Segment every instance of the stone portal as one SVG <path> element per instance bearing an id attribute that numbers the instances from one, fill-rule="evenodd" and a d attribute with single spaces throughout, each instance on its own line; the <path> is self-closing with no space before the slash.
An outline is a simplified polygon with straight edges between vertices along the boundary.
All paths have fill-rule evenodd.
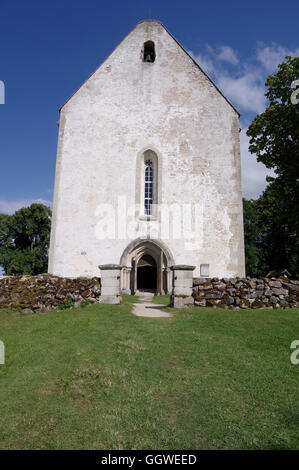
<path id="1" fill-rule="evenodd" d="M 159 240 L 149 239 L 137 239 L 130 243 L 123 253 L 120 262 L 122 266 L 122 278 L 121 282 L 122 288 L 122 292 L 134 295 L 139 291 L 151 291 L 158 295 L 161 295 L 170 292 L 172 284 L 172 273 L 169 266 L 173 265 L 173 257 L 168 248 L 164 243 Z"/>

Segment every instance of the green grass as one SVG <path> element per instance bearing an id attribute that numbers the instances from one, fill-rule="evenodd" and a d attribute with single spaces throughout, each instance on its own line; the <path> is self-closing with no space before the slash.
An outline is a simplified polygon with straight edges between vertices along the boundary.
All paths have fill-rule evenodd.
<path id="1" fill-rule="evenodd" d="M 131 315 L 132 298 L 128 295 L 121 306 L 99 304 L 69 311 L 53 312 L 47 315 L 33 315 L 22 316 L 17 312 L 0 312 L 0 338 L 6 344 L 6 365 L 0 365 L 0 449 L 271 449 L 299 448 L 298 380 L 299 367 L 290 363 L 290 343 L 299 337 L 299 310 L 263 310 L 219 311 L 211 309 L 188 309 L 179 311 L 171 318 L 142 318 Z"/>
<path id="2" fill-rule="evenodd" d="M 168 295 L 154 296 L 152 300 L 153 303 L 162 304 L 168 307 L 170 304 L 170 295 L 166 294 Z"/>

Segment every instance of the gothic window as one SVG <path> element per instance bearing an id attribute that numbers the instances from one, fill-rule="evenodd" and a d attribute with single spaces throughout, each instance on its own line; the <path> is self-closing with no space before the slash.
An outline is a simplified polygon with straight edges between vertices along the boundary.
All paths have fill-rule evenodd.
<path id="1" fill-rule="evenodd" d="M 152 160 L 148 159 L 145 162 L 145 171 L 144 192 L 144 211 L 145 215 L 152 215 L 153 195 L 154 175 L 153 164 Z"/>
<path id="2" fill-rule="evenodd" d="M 148 41 L 144 43 L 143 54 L 143 61 L 146 62 L 153 63 L 155 60 L 156 55 L 155 52 L 155 47 L 154 42 L 150 41 Z"/>
<path id="3" fill-rule="evenodd" d="M 161 202 L 160 196 L 161 188 L 159 184 L 160 178 L 160 170 L 158 156 L 153 150 L 148 148 L 148 149 L 139 153 L 137 157 L 136 172 L 136 185 L 135 194 L 136 208 L 137 206 L 140 220 L 156 220 L 158 216 L 159 205 Z"/>

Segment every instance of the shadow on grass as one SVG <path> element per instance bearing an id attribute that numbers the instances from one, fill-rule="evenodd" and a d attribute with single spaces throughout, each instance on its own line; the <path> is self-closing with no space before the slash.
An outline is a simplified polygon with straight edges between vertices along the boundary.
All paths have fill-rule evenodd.
<path id="1" fill-rule="evenodd" d="M 165 307 L 170 307 L 170 295 L 168 294 L 165 295 L 155 296 L 152 298 L 152 302 L 154 303 L 161 304 L 165 305 Z"/>

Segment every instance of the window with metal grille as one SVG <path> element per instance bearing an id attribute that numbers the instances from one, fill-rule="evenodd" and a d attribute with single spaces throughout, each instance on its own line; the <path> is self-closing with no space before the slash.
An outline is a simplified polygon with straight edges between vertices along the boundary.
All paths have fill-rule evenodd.
<path id="1" fill-rule="evenodd" d="M 151 160 L 146 160 L 145 163 L 145 183 L 144 188 L 145 186 L 144 201 L 144 207 L 145 215 L 152 215 L 153 195 L 153 181 L 154 175 L 153 168 L 153 164 Z"/>

